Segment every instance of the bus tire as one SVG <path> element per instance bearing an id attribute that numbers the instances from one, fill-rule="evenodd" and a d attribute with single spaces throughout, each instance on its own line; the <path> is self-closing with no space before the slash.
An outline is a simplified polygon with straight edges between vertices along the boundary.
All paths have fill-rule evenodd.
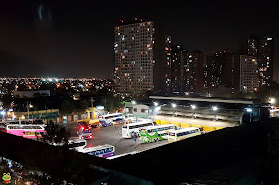
<path id="1" fill-rule="evenodd" d="M 133 139 L 134 138 L 138 137 L 137 136 L 137 135 L 134 131 L 132 134 Z"/>

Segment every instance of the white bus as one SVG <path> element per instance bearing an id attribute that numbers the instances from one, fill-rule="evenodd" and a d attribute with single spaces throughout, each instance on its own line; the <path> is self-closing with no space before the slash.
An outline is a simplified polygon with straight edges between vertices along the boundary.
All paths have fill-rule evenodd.
<path id="1" fill-rule="evenodd" d="M 170 131 L 169 134 L 168 141 L 169 143 L 174 142 L 188 138 L 199 135 L 201 135 L 201 132 L 199 128 L 195 127 L 192 127 L 188 128 L 183 128 L 178 130 Z"/>
<path id="2" fill-rule="evenodd" d="M 72 140 L 69 140 L 68 143 L 68 147 L 70 150 L 74 150 L 79 152 L 79 151 L 84 149 L 87 145 L 87 141 L 83 139 L 76 139 Z M 61 146 L 65 145 L 65 142 L 60 142 L 62 143 L 51 143 L 53 144 L 49 143 L 50 144 L 56 146 Z"/>
<path id="3" fill-rule="evenodd" d="M 168 139 L 169 133 L 177 129 L 176 125 L 170 124 L 166 124 L 164 125 L 160 125 L 152 126 L 144 128 L 141 129 L 140 132 L 141 141 L 145 143 L 156 142 L 160 140 L 163 140 Z"/>
<path id="4" fill-rule="evenodd" d="M 68 145 L 69 149 L 75 150 L 78 151 L 84 149 L 87 145 L 87 141 L 83 139 L 76 139 L 74 140 L 70 140 L 68 141 Z"/>
<path id="5" fill-rule="evenodd" d="M 100 157 L 105 158 L 113 156 L 115 151 L 115 147 L 111 145 L 107 144 L 103 145 L 101 145 L 93 147 L 85 148 L 81 150 L 78 150 L 79 152 L 86 153 L 90 155 L 92 155 Z"/>
<path id="6" fill-rule="evenodd" d="M 123 120 L 123 116 L 122 113 L 115 113 L 111 114 L 101 115 L 99 119 L 100 126 L 104 126 L 104 127 L 108 126 L 112 126 L 115 123 L 119 122 Z"/>
<path id="7" fill-rule="evenodd" d="M 136 123 L 124 124 L 122 127 L 122 137 L 127 138 L 135 137 L 139 137 L 140 129 L 146 127 L 150 126 L 154 126 L 153 122 L 150 120 L 143 120 L 145 121 L 134 122 Z"/>

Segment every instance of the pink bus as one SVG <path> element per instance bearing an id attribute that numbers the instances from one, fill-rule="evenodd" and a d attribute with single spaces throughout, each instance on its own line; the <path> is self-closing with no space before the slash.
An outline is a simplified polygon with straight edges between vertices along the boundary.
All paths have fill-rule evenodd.
<path id="1" fill-rule="evenodd" d="M 10 134 L 16 135 L 17 136 L 21 136 L 25 138 L 33 138 L 42 137 L 43 134 L 46 133 L 46 132 L 43 126 L 41 125 L 21 125 L 17 124 L 15 125 L 7 125 L 7 127 L 6 132 Z"/>

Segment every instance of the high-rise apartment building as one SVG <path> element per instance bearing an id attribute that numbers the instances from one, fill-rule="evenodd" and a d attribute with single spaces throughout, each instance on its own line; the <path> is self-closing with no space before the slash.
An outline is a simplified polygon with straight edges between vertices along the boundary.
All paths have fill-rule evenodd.
<path id="1" fill-rule="evenodd" d="M 217 90 L 213 88 L 221 86 L 231 90 L 228 91 L 232 93 L 241 92 L 250 93 L 258 90 L 259 86 L 258 63 L 260 58 L 255 56 L 247 55 L 234 54 L 225 52 L 220 52 L 208 57 L 208 61 L 207 65 L 209 70 L 207 71 L 208 75 L 207 81 L 209 82 L 211 91 Z"/>
<path id="2" fill-rule="evenodd" d="M 252 56 L 246 55 L 240 55 L 240 91 L 243 92 L 247 93 L 247 92 L 251 93 L 258 90 L 259 88 L 259 82 L 258 63 L 260 59 L 260 58 Z"/>
<path id="3" fill-rule="evenodd" d="M 165 71 L 166 71 L 165 78 L 165 94 L 169 94 L 171 91 L 171 64 L 172 58 L 171 54 L 172 46 L 172 41 L 171 36 L 167 35 L 165 37 L 165 52 L 166 56 Z"/>
<path id="4" fill-rule="evenodd" d="M 248 38 L 248 43 L 247 41 L 248 47 L 247 54 L 252 56 L 259 57 L 258 63 L 259 71 L 259 77 L 260 75 L 259 81 L 260 85 L 269 84 L 274 80 L 273 73 L 273 65 L 274 57 L 273 53 L 274 49 L 274 41 L 272 37 L 264 36 L 250 36 L 250 38 Z"/>
<path id="5" fill-rule="evenodd" d="M 206 58 L 204 54 L 200 51 L 187 51 L 185 57 L 184 71 L 185 73 L 183 83 L 184 81 L 184 91 L 202 92 L 204 91 L 206 86 L 205 83 L 205 75 L 204 70 L 206 63 Z"/>
<path id="6" fill-rule="evenodd" d="M 181 45 L 177 45 L 172 47 L 171 64 L 171 84 L 172 92 L 175 93 L 179 93 L 184 91 L 184 86 L 186 85 L 184 80 L 185 76 L 184 63 L 185 65 L 185 52 L 186 52 L 182 47 Z"/>
<path id="7" fill-rule="evenodd" d="M 163 95 L 167 90 L 166 86 L 170 83 L 169 78 L 169 71 L 168 67 L 170 67 L 169 62 L 171 58 L 167 59 L 168 53 L 165 48 L 170 48 L 171 41 L 171 37 L 165 35 L 157 24 L 151 21 L 143 22 L 140 20 L 135 19 L 127 24 L 123 23 L 123 24 L 114 28 L 114 53 L 115 67 L 114 74 L 116 91 L 125 96 L 140 96 L 145 95 L 148 90 L 150 90 Z"/>
<path id="8" fill-rule="evenodd" d="M 205 56 L 202 52 L 198 51 L 187 51 L 183 49 L 181 45 L 177 45 L 173 47 L 172 51 L 171 74 L 172 92 L 180 93 L 189 92 L 203 92 L 205 87 L 205 79 L 204 70 L 205 60 Z"/>

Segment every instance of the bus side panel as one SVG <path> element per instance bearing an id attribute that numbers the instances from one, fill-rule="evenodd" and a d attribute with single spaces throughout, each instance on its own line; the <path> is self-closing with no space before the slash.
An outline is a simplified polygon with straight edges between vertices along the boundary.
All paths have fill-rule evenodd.
<path id="1" fill-rule="evenodd" d="M 19 129 L 20 130 L 7 130 L 7 133 L 18 136 L 23 136 L 24 134 L 23 135 L 23 130 Z"/>
<path id="2" fill-rule="evenodd" d="M 114 152 L 110 152 L 110 153 L 103 154 L 103 158 L 105 158 L 110 157 L 114 155 Z"/>
<path id="3" fill-rule="evenodd" d="M 160 125 L 161 124 L 161 120 L 156 120 L 156 124 Z"/>

